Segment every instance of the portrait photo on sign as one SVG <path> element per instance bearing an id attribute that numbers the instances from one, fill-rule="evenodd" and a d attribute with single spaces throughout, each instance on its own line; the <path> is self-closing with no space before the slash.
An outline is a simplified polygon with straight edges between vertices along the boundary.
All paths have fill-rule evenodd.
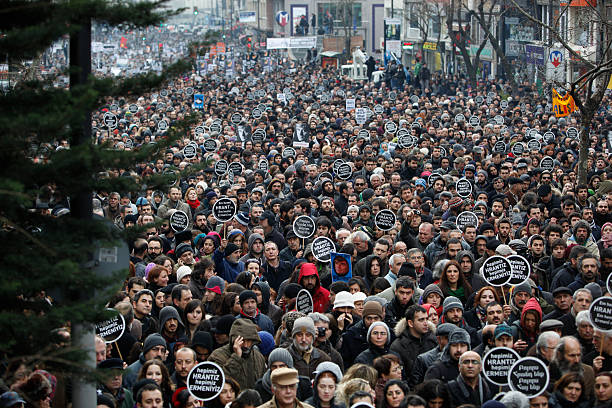
<path id="1" fill-rule="evenodd" d="M 352 268 L 350 256 L 349 254 L 331 252 L 332 276 L 332 281 L 343 281 L 348 282 L 352 277 Z"/>

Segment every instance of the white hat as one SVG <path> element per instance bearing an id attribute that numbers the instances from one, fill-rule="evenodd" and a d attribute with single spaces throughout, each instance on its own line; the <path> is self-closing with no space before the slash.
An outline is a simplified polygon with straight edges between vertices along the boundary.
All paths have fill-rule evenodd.
<path id="1" fill-rule="evenodd" d="M 181 283 L 180 282 L 185 276 L 193 274 L 192 273 L 191 267 L 184 265 L 180 267 L 179 267 L 176 273 L 177 275 L 177 282 Z"/>
<path id="2" fill-rule="evenodd" d="M 334 308 L 343 307 L 349 307 L 354 308 L 354 302 L 353 295 L 346 291 L 342 291 L 338 293 L 337 293 L 335 297 L 334 304 Z"/>
<path id="3" fill-rule="evenodd" d="M 367 297 L 365 293 L 361 292 L 357 292 L 352 295 L 353 297 L 353 302 L 365 301 L 366 297 Z"/>

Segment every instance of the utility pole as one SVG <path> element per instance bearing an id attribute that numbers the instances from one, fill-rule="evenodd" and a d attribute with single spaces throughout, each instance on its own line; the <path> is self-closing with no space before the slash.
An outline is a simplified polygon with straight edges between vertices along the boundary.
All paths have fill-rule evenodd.
<path id="1" fill-rule="evenodd" d="M 71 36 L 70 41 L 70 87 L 85 84 L 91 72 L 91 19 L 81 26 L 80 32 Z M 88 369 L 94 370 L 96 365 L 93 324 L 92 323 L 75 321 L 73 324 L 72 341 L 75 348 L 86 352 L 86 357 L 82 364 Z M 96 390 L 94 384 L 87 381 L 80 375 L 76 375 L 72 378 L 73 384 L 72 392 L 73 406 L 81 408 L 96 408 Z M 92 220 L 92 195 L 90 191 L 80 191 L 71 201 L 71 215 L 77 219 L 86 220 Z M 89 111 L 82 120 L 81 127 L 73 132 L 73 145 L 79 145 L 91 143 L 91 117 Z M 92 293 L 80 293 L 83 300 L 91 298 Z"/>

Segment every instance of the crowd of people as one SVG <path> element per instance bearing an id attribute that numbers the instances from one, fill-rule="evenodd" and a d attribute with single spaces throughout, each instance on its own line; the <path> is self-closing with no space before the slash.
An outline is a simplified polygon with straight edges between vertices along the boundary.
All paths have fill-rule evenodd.
<path id="1" fill-rule="evenodd" d="M 543 407 L 612 407 L 612 338 L 593 327 L 587 309 L 596 298 L 609 295 L 606 282 L 612 269 L 612 188 L 608 138 L 612 120 L 608 95 L 593 119 L 586 183 L 577 180 L 579 141 L 571 128 L 581 129 L 576 115 L 558 119 L 533 84 L 522 84 L 516 93 L 503 81 L 483 82 L 473 89 L 463 76 L 433 75 L 415 88 L 409 82 L 392 88 L 342 77 L 334 70 L 311 66 L 279 69 L 264 75 L 258 60 L 232 78 L 188 73 L 159 89 L 132 99 L 110 100 L 93 115 L 94 143 L 107 143 L 119 150 L 133 150 L 163 139 L 168 128 L 195 111 L 193 94 L 204 96 L 199 122 L 154 160 L 108 170 L 104 177 L 130 177 L 137 180 L 179 169 L 181 175 L 166 189 L 150 188 L 137 192 L 96 191 L 93 211 L 123 229 L 139 228 L 139 237 L 129 243 L 131 258 L 124 287 L 107 304 L 123 314 L 128 330 L 112 345 L 96 337 L 97 367 L 113 374 L 98 386 L 98 407 L 358 408 Z M 535 398 L 492 383 L 482 373 L 482 358 L 494 347 L 507 347 L 545 363 L 550 381 L 546 390 Z M 2 405 L 54 406 L 55 375 L 42 369 L 22 375 L 0 399 Z M 520 285 L 492 286 L 484 280 L 480 269 L 489 256 L 523 255 L 531 266 L 530 278 Z M 226 379 L 220 395 L 202 405 L 185 387 L 189 371 L 203 360 L 219 364 Z M 330 264 L 314 257 L 312 242 L 317 237 L 329 237 L 338 252 L 351 258 L 350 279 L 334 279 Z M 218 222 L 212 209 L 216 201 L 226 197 L 235 202 L 238 211 L 229 222 Z M 292 222 L 304 214 L 315 220 L 315 234 L 305 239 L 297 236 Z M 373 218 L 384 208 L 393 211 L 398 222 L 389 230 L 379 229 Z M 312 313 L 297 312 L 296 297 L 303 288 L 313 297 Z M 170 218 L 180 210 L 188 216 L 188 229 L 174 229 Z M 52 215 L 69 212 L 51 193 L 46 205 Z M 365 123 L 346 107 L 346 99 L 355 99 L 355 108 L 367 108 Z M 457 215 L 473 211 L 478 223 L 457 225 Z M 229 175 L 215 166 L 222 160 L 237 164 Z M 338 164 L 349 163 L 350 175 L 338 174 Z M 457 189 L 459 179 L 468 180 L 472 190 Z M 104 118 L 110 112 L 118 118 L 114 127 Z"/>

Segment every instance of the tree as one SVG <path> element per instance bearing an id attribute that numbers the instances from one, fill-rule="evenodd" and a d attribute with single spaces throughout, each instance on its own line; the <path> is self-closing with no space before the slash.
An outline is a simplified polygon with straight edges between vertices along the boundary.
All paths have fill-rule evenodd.
<path id="1" fill-rule="evenodd" d="M 568 93 L 573 99 L 580 114 L 580 143 L 577 178 L 579 184 L 586 184 L 588 170 L 587 165 L 589 153 L 592 122 L 595 115 L 602 104 L 612 72 L 612 31 L 611 20 L 606 2 L 586 0 L 575 7 L 570 7 L 573 0 L 560 7 L 557 16 L 548 24 L 531 15 L 514 0 L 510 0 L 519 12 L 537 26 L 542 28 L 548 37 L 561 48 L 575 61 L 585 67 L 579 75 L 572 75 L 569 82 L 555 80 L 551 82 L 555 88 Z M 562 19 L 571 22 L 566 25 L 562 24 Z"/>
<path id="2" fill-rule="evenodd" d="M 444 10 L 443 3 L 439 1 L 427 2 L 411 3 L 406 1 L 404 5 L 404 9 L 408 9 L 410 6 L 410 16 L 416 24 L 421 34 L 422 41 L 421 46 L 422 55 L 424 55 L 424 44 L 428 42 L 430 30 L 435 27 L 436 37 L 435 41 L 437 45 L 437 50 L 441 50 L 441 23 L 443 18 Z M 410 22 L 405 20 L 404 25 L 409 26 Z M 444 53 L 440 52 L 441 57 L 444 57 Z M 445 65 L 443 61 L 442 65 Z"/>
<path id="3" fill-rule="evenodd" d="M 497 21 L 501 19 L 505 11 L 499 13 L 495 13 L 495 9 L 499 7 L 500 5 L 498 0 L 478 0 L 476 8 L 468 9 L 464 3 L 464 7 L 470 16 L 477 21 L 479 26 L 483 31 L 486 37 L 492 46 L 499 58 L 501 66 L 505 73 L 506 79 L 510 84 L 514 92 L 517 93 L 518 86 L 515 80 L 513 67 L 508 60 L 501 45 L 504 40 L 494 29 L 495 25 L 492 24 L 492 17 L 495 16 Z"/>
<path id="4" fill-rule="evenodd" d="M 11 67 L 38 58 L 53 42 L 65 36 L 71 37 L 70 88 L 54 87 L 58 75 L 46 79 L 29 72 L 15 87 L 0 95 L 0 122 L 5 132 L 0 141 L 2 167 L 0 174 L 1 223 L 0 240 L 4 252 L 2 268 L 4 281 L 0 288 L 0 329 L 3 333 L 0 348 L 4 364 L 9 367 L 19 363 L 48 369 L 57 375 L 75 375 L 75 379 L 92 376 L 91 368 L 83 364 L 85 352 L 78 343 L 69 346 L 56 330 L 80 322 L 94 322 L 102 317 L 107 293 L 116 290 L 126 276 L 126 269 L 121 270 L 111 278 L 100 278 L 91 266 L 93 252 L 97 245 L 115 246 L 124 236 L 101 220 L 90 217 L 93 191 L 138 191 L 141 184 L 129 176 L 112 179 L 98 176 L 110 168 L 129 168 L 135 163 L 149 159 L 175 139 L 178 132 L 170 131 L 166 142 L 144 147 L 134 152 L 114 151 L 107 145 L 92 144 L 90 112 L 106 102 L 106 98 L 137 94 L 161 84 L 168 76 L 185 71 L 188 66 L 181 61 L 159 76 L 150 74 L 123 80 L 97 79 L 88 76 L 91 67 L 86 64 L 91 20 L 97 20 L 132 28 L 157 24 L 175 13 L 159 9 L 165 1 L 117 2 L 93 0 L 41 1 L 13 0 L 0 4 L 0 55 L 7 56 Z M 167 177 L 152 177 L 143 181 L 155 187 Z M 50 216 L 47 205 L 64 210 Z M 65 140 L 72 148 L 67 149 L 57 142 Z M 72 216 L 60 216 L 69 207 Z"/>
<path id="5" fill-rule="evenodd" d="M 456 46 L 459 50 L 464 62 L 470 83 L 473 87 L 477 85 L 477 75 L 480 62 L 480 56 L 488 40 L 486 37 L 481 41 L 474 55 L 471 55 L 471 37 L 469 33 L 471 25 L 469 21 L 464 21 L 467 17 L 464 13 L 463 0 L 449 0 L 445 7 L 446 17 L 446 23 L 448 34 L 451 38 L 452 50 L 454 56 Z M 458 30 L 452 29 L 455 23 Z M 491 16 L 489 15 L 489 25 L 491 22 Z"/>

